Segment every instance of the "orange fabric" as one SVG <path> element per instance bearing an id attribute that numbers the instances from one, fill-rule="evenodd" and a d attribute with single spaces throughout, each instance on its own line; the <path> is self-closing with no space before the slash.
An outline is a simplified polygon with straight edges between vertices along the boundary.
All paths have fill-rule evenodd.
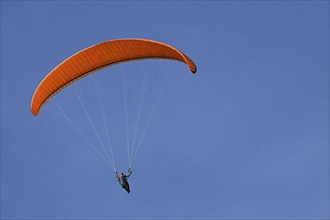
<path id="1" fill-rule="evenodd" d="M 37 87 L 32 98 L 30 110 L 32 114 L 37 115 L 41 107 L 50 97 L 75 80 L 88 74 L 100 68 L 117 63 L 127 61 L 138 59 L 155 58 L 174 59 L 186 63 L 192 73 L 196 73 L 196 67 L 193 61 L 179 50 L 167 44 L 147 39 L 139 39 L 133 38 L 131 39 L 121 39 L 108 41 L 99 43 L 78 52 L 62 62 L 47 74 Z"/>

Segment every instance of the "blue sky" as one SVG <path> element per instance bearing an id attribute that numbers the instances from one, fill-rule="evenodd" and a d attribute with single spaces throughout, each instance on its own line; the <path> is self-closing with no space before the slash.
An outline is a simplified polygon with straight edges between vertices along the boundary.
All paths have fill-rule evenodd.
<path id="1" fill-rule="evenodd" d="M 329 218 L 329 1 L 77 1 L 1 1 L 1 218 L 64 218 L 116 218 L 261 218 Z M 42 78 L 61 61 L 81 49 L 102 41 L 127 37 L 149 38 L 167 43 L 180 49 L 194 60 L 198 68 L 197 75 L 191 75 L 184 64 L 166 61 L 146 61 L 110 67 L 72 84 L 72 90 L 65 88 L 44 107 L 38 117 L 34 117 L 29 110 L 32 94 Z M 158 90 L 164 85 L 164 91 L 132 168 L 133 173 L 130 179 L 132 191 L 128 196 L 118 185 L 111 169 L 58 111 L 56 105 L 61 106 L 64 110 L 96 145 L 95 137 L 78 101 L 74 96 L 73 90 L 82 97 L 97 125 L 102 124 L 95 93 L 95 82 L 99 82 L 106 101 L 107 115 L 117 169 L 127 170 L 127 153 L 123 101 L 122 75 L 127 74 L 129 115 L 132 119 L 144 72 L 150 75 L 145 107 L 151 110 Z M 134 119 L 129 122 L 130 132 L 134 131 Z M 145 120 L 149 115 L 147 109 L 141 116 Z M 101 126 L 100 133 L 105 137 Z"/>

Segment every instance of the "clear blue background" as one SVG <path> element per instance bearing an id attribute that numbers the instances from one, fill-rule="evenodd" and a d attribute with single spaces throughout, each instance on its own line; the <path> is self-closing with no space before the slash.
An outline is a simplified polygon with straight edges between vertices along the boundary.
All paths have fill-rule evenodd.
<path id="1" fill-rule="evenodd" d="M 1 1 L 1 218 L 177 218 L 329 218 L 329 1 L 124 1 Z M 29 111 L 32 94 L 41 79 L 56 65 L 70 55 L 97 42 L 124 37 L 148 38 L 165 42 L 182 50 L 196 62 L 198 70 L 196 75 L 190 75 L 184 64 L 175 64 L 185 74 L 178 87 L 168 89 L 162 98 L 134 165 L 131 180 L 132 192 L 128 195 L 121 190 L 113 175 L 112 171 L 64 119 L 56 116 L 56 109 L 51 102 L 38 117 L 34 117 Z M 64 90 L 55 99 L 57 103 L 69 109 L 79 109 L 79 103 L 68 102 L 69 90 Z M 117 155 L 118 169 L 127 169 L 124 153 L 118 150 Z M 125 150 L 125 138 L 119 139 L 113 148 Z M 84 92 L 83 83 L 94 80 L 89 76 L 82 80 L 81 86 L 76 83 L 76 90 Z M 120 92 L 121 78 L 114 77 L 113 85 L 117 85 Z M 112 126 L 114 141 L 119 135 Z"/>

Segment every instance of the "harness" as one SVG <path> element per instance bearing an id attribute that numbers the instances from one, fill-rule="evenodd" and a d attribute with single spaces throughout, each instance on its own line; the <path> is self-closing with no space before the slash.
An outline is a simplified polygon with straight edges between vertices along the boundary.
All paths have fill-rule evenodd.
<path id="1" fill-rule="evenodd" d="M 125 176 L 120 176 L 119 181 L 120 185 L 123 186 L 127 186 L 128 185 L 127 181 L 127 177 Z"/>

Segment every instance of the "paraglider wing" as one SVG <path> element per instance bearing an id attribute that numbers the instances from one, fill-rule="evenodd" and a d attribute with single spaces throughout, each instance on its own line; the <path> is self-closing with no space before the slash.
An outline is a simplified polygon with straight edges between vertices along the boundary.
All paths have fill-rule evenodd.
<path id="1" fill-rule="evenodd" d="M 51 96 L 55 94 L 63 88 L 78 79 L 101 68 L 114 64 L 126 61 L 141 59 L 157 58 L 164 59 L 173 59 L 187 64 L 192 73 L 196 73 L 196 67 L 193 61 L 179 50 L 171 46 L 161 42 L 145 39 L 129 38 L 131 39 L 121 39 L 102 42 L 89 47 L 78 52 L 62 62 L 47 74 L 37 87 L 32 98 L 30 110 L 32 114 L 37 115 L 41 107 Z"/>

